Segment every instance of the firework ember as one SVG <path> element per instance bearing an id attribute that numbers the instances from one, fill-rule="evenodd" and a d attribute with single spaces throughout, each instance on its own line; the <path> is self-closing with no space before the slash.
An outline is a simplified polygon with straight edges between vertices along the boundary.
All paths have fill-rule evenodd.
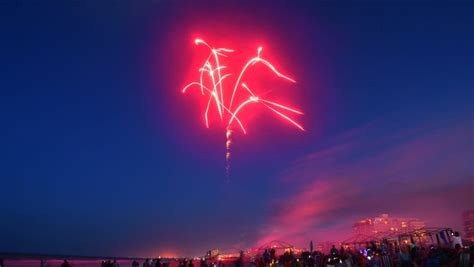
<path id="1" fill-rule="evenodd" d="M 297 122 L 290 117 L 293 115 L 303 115 L 301 111 L 261 97 L 257 94 L 244 82 L 246 73 L 248 69 L 258 63 L 265 66 L 278 77 L 292 83 L 296 83 L 295 80 L 283 74 L 279 71 L 267 60 L 261 56 L 263 48 L 258 47 L 256 56 L 250 59 L 241 70 L 231 88 L 232 92 L 230 99 L 226 99 L 224 94 L 226 90 L 224 80 L 232 75 L 223 73 L 227 67 L 221 63 L 221 57 L 228 57 L 229 54 L 234 52 L 234 49 L 222 48 L 214 48 L 201 39 L 195 39 L 195 44 L 206 46 L 209 50 L 209 55 L 199 70 L 199 81 L 191 82 L 182 89 L 183 94 L 187 92 L 189 88 L 196 87 L 204 97 L 208 98 L 207 105 L 204 114 L 205 125 L 209 128 L 209 112 L 215 110 L 220 119 L 226 124 L 226 166 L 227 174 L 229 174 L 233 129 L 238 128 L 242 133 L 246 134 L 247 132 L 239 116 L 242 109 L 251 104 L 258 104 L 264 108 L 272 112 L 294 126 L 303 131 L 305 129 Z M 236 95 L 240 92 L 244 93 L 246 97 L 239 103 L 234 103 Z M 210 107 L 215 106 L 215 109 Z"/>

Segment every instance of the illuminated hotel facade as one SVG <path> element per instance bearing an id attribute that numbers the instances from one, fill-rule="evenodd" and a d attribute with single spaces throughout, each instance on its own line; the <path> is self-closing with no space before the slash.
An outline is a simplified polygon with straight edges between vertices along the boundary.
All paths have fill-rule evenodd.
<path id="1" fill-rule="evenodd" d="M 468 210 L 463 213 L 463 214 L 464 234 L 465 234 L 464 239 L 474 242 L 474 210 Z"/>
<path id="2" fill-rule="evenodd" d="M 421 229 L 425 227 L 425 222 L 416 218 L 405 218 L 391 217 L 387 214 L 381 214 L 379 217 L 363 219 L 357 222 L 353 226 L 353 233 L 357 234 L 369 236 L 379 233 L 396 232 L 402 233 L 416 230 Z"/>

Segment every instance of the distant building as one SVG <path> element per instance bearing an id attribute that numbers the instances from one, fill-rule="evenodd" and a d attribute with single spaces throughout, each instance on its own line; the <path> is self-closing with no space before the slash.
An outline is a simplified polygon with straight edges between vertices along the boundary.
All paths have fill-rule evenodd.
<path id="1" fill-rule="evenodd" d="M 464 212 L 462 216 L 463 218 L 464 230 L 465 234 L 464 239 L 474 242 L 474 210 L 468 210 Z"/>
<path id="2" fill-rule="evenodd" d="M 357 222 L 353 226 L 353 232 L 356 234 L 371 236 L 378 233 L 397 232 L 403 233 L 404 232 L 408 232 L 424 228 L 425 226 L 425 222 L 419 219 L 415 218 L 405 218 L 391 217 L 387 214 L 381 214 L 379 217 L 363 219 Z"/>
<path id="3" fill-rule="evenodd" d="M 208 251 L 207 250 L 206 257 L 207 258 L 214 258 L 219 256 L 219 249 L 213 249 Z"/>

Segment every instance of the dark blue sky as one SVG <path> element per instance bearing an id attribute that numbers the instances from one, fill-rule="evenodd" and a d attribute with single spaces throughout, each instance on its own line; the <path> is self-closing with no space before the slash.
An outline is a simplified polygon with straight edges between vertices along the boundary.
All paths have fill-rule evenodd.
<path id="1" fill-rule="evenodd" d="M 302 233 L 312 233 L 314 240 L 330 240 L 324 230 L 344 232 L 357 218 L 374 216 L 382 212 L 422 218 L 432 225 L 460 226 L 461 210 L 473 207 L 473 171 L 474 5 L 470 1 L 439 4 L 426 1 L 353 2 L 349 4 L 307 1 L 192 1 L 151 0 L 145 1 L 0 1 L 0 177 L 2 192 L 0 196 L 0 251 L 103 255 L 200 255 L 207 249 L 217 247 L 226 250 L 250 247 L 271 237 L 298 243 Z M 297 79 L 298 103 L 306 113 L 302 120 L 307 131 L 302 133 L 274 120 L 254 120 L 248 127 L 252 134 L 235 136 L 230 183 L 225 181 L 223 133 L 218 127 L 206 129 L 191 99 L 180 94 L 180 87 L 189 81 L 187 76 L 190 45 L 195 34 L 215 39 L 223 38 L 241 43 L 247 40 L 262 40 L 275 59 Z M 296 232 L 282 218 L 281 210 L 308 205 L 313 208 L 323 204 L 337 209 L 314 209 L 309 218 L 301 218 L 296 208 L 294 220 L 300 223 Z M 393 189 L 393 195 L 404 200 L 399 205 L 379 204 L 377 192 L 386 192 L 386 186 Z M 435 191 L 439 216 L 426 211 Z M 362 200 L 362 206 L 339 206 L 349 200 Z M 366 184 L 356 192 L 344 189 L 353 185 Z M 294 204 L 287 208 L 281 201 Z M 338 204 L 322 201 L 332 199 Z"/>

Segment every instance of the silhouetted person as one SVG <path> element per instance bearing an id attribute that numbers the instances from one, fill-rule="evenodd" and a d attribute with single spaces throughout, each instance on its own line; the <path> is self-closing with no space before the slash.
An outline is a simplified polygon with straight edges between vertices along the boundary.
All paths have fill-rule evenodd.
<path id="1" fill-rule="evenodd" d="M 115 260 L 113 260 L 112 265 L 112 267 L 120 267 L 119 263 Z"/>
<path id="2" fill-rule="evenodd" d="M 264 263 L 265 265 L 269 264 L 270 260 L 270 254 L 266 248 L 263 254 Z"/>
<path id="3" fill-rule="evenodd" d="M 4 261 L 1 257 L 0 259 L 0 267 L 5 267 L 4 262 Z"/>
<path id="4" fill-rule="evenodd" d="M 338 255 L 338 251 L 335 247 L 335 245 L 332 245 L 332 247 L 330 251 L 331 255 L 333 256 L 337 256 Z"/>
<path id="5" fill-rule="evenodd" d="M 412 262 L 416 261 L 416 260 L 418 256 L 418 249 L 414 242 L 412 242 L 410 246 L 409 255 L 410 253 L 410 258 Z"/>
<path id="6" fill-rule="evenodd" d="M 68 261 L 67 260 L 63 260 L 65 261 L 61 264 L 61 267 L 70 267 L 70 265 Z"/>
<path id="7" fill-rule="evenodd" d="M 150 259 L 145 259 L 147 260 L 143 263 L 143 267 L 151 267 L 149 260 Z"/>
<path id="8" fill-rule="evenodd" d="M 410 267 L 411 265 L 411 260 L 409 251 L 409 247 L 407 246 L 403 246 L 400 251 L 399 254 L 399 260 L 401 267 Z"/>
<path id="9" fill-rule="evenodd" d="M 270 251 L 270 256 L 271 260 L 275 260 L 276 258 L 276 251 L 273 247 Z"/>
<path id="10" fill-rule="evenodd" d="M 371 250 L 375 252 L 377 249 L 377 247 L 374 241 L 371 241 Z"/>

